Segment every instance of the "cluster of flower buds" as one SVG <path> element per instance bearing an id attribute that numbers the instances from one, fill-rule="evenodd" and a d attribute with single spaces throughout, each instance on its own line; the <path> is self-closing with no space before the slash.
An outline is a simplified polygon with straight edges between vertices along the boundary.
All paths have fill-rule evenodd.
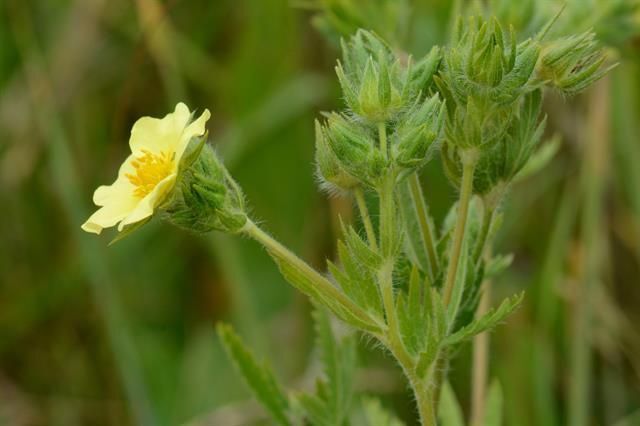
<path id="1" fill-rule="evenodd" d="M 441 75 L 436 78 L 440 91 L 447 96 L 449 115 L 447 130 L 447 142 L 463 149 L 470 149 L 493 145 L 504 137 L 514 112 L 514 106 L 522 96 L 535 88 L 534 73 L 540 50 L 537 42 L 531 39 L 518 44 L 512 27 L 506 40 L 504 31 L 496 19 L 485 21 L 471 17 L 466 22 L 461 18 L 458 22 L 453 44 L 445 53 Z"/>
<path id="2" fill-rule="evenodd" d="M 220 160 L 211 146 L 206 143 L 205 138 L 198 138 L 191 141 L 181 162 L 177 181 L 175 187 L 161 207 L 159 213 L 160 217 L 175 225 L 193 232 L 204 233 L 214 230 L 231 233 L 240 232 L 247 221 L 243 193 Z"/>
<path id="3" fill-rule="evenodd" d="M 445 106 L 437 94 L 429 97 L 424 95 L 440 63 L 440 50 L 435 48 L 421 60 L 414 64 L 410 58 L 403 60 L 390 49 L 385 43 L 372 33 L 360 30 L 347 42 L 342 42 L 343 58 L 336 68 L 348 110 L 344 113 L 329 113 L 323 123 L 316 122 L 316 158 L 319 175 L 330 189 L 347 190 L 360 185 L 375 187 L 389 168 L 402 172 L 414 170 L 422 166 L 427 160 L 432 149 L 436 146 L 443 131 L 445 119 Z M 380 143 L 380 128 L 384 131 L 385 143 Z"/>
<path id="4" fill-rule="evenodd" d="M 553 41 L 544 48 L 541 58 L 539 69 L 540 77 L 548 82 L 558 90 L 567 95 L 574 95 L 582 91 L 606 74 L 611 69 L 602 67 L 606 60 L 606 55 L 595 40 L 595 33 L 588 31 L 578 35 L 570 36 Z"/>
<path id="5" fill-rule="evenodd" d="M 473 182 L 473 192 L 480 195 L 487 195 L 494 189 L 511 182 L 522 169 L 531 157 L 538 145 L 542 137 L 546 123 L 546 119 L 540 120 L 542 99 L 542 91 L 538 89 L 524 96 L 516 112 L 504 137 L 496 143 L 484 150 L 479 157 Z M 446 169 L 451 169 L 450 164 Z"/>
<path id="6" fill-rule="evenodd" d="M 546 84 L 568 95 L 582 91 L 605 74 L 609 69 L 603 67 L 605 55 L 597 46 L 590 32 L 549 42 L 542 48 L 542 40 L 552 22 L 536 37 L 517 44 L 513 29 L 510 30 L 509 41 L 505 41 L 504 32 L 497 20 L 485 21 L 470 18 L 466 23 L 460 21 L 454 43 L 445 53 L 441 72 L 434 79 L 447 100 L 448 116 L 442 153 L 446 173 L 454 185 L 460 186 L 464 163 L 474 162 L 475 167 L 473 186 L 474 193 L 485 195 L 498 186 L 509 184 L 530 158 L 542 136 L 545 122 L 540 123 L 542 87 Z"/>

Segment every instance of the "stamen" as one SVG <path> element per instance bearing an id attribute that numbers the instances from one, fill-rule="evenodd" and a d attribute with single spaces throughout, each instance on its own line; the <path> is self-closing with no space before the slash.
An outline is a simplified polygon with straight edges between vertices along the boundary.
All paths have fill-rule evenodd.
<path id="1" fill-rule="evenodd" d="M 153 190 L 157 184 L 170 174 L 172 170 L 175 153 L 170 154 L 163 152 L 156 154 L 146 150 L 142 150 L 142 155 L 137 158 L 131 163 L 135 170 L 135 174 L 127 174 L 125 175 L 135 187 L 134 191 L 134 195 L 139 198 L 143 198 Z"/>

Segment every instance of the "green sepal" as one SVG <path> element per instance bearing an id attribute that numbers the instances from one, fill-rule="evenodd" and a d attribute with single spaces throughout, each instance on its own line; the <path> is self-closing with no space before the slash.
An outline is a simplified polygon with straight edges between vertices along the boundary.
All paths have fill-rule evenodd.
<path id="1" fill-rule="evenodd" d="M 108 245 L 110 246 L 118 242 L 127 237 L 140 228 L 150 221 L 152 217 L 148 217 L 138 222 L 128 225 L 124 226 L 122 231 L 121 231 L 110 241 Z"/>

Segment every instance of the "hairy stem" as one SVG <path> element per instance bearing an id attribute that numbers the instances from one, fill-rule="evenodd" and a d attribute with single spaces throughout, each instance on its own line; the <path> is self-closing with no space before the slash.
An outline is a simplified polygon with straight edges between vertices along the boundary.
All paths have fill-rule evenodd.
<path id="1" fill-rule="evenodd" d="M 472 380 L 471 405 L 471 426 L 482 426 L 485 417 L 486 397 L 489 363 L 489 333 L 486 331 L 475 336 L 473 342 Z M 485 282 L 483 292 L 476 316 L 478 318 L 485 314 L 489 309 L 491 294 L 489 282 Z"/>
<path id="2" fill-rule="evenodd" d="M 455 282 L 459 264 L 460 256 L 465 234 L 468 211 L 472 195 L 473 182 L 476 160 L 475 156 L 468 156 L 467 160 L 463 162 L 463 171 L 460 196 L 458 206 L 457 218 L 454 232 L 453 243 L 451 249 L 445 284 L 444 285 L 444 303 L 447 307 L 450 302 Z"/>
<path id="3" fill-rule="evenodd" d="M 418 217 L 418 222 L 422 236 L 423 248 L 426 252 L 429 263 L 430 272 L 430 278 L 433 280 L 438 269 L 438 260 L 435 245 L 435 241 L 428 216 L 426 203 L 417 173 L 413 173 L 409 179 L 409 187 L 412 201 Z"/>
<path id="4" fill-rule="evenodd" d="M 422 426 L 437 426 L 436 407 L 434 403 L 434 395 L 435 387 L 429 381 L 423 380 L 417 380 L 414 382 L 412 381 L 411 385 L 414 392 Z"/>
<path id="5" fill-rule="evenodd" d="M 366 203 L 363 189 L 360 187 L 355 187 L 354 194 L 356 201 L 369 243 L 371 247 L 374 251 L 378 251 L 376 236 Z"/>
<path id="6" fill-rule="evenodd" d="M 393 287 L 393 273 L 395 261 L 395 255 L 397 234 L 396 217 L 397 213 L 394 201 L 394 194 L 396 174 L 391 169 L 384 178 L 378 190 L 379 195 L 380 211 L 379 233 L 380 237 L 380 251 L 384 260 L 378 272 L 378 278 L 388 327 L 386 333 L 384 343 L 399 363 L 411 386 L 414 393 L 421 421 L 422 426 L 435 426 L 436 424 L 432 393 L 433 389 L 429 382 L 416 376 L 415 369 L 415 360 L 407 350 L 402 340 L 397 315 Z M 380 123 L 378 127 L 381 151 L 386 158 L 387 155 L 387 146 L 386 129 L 384 123 Z"/>
<path id="7" fill-rule="evenodd" d="M 473 260 L 474 264 L 477 264 L 483 254 L 491 227 L 495 210 L 495 207 L 486 198 L 482 198 L 483 202 L 483 214 L 481 228 L 479 237 L 476 242 L 473 253 Z"/>
<path id="8" fill-rule="evenodd" d="M 338 289 L 325 277 L 260 228 L 252 220 L 248 219 L 242 231 L 263 245 L 269 251 L 271 255 L 295 267 L 297 272 L 304 275 L 316 288 L 322 291 L 322 293 L 328 295 L 349 311 L 361 321 L 367 324 L 375 324 L 376 322 L 361 308 Z"/>

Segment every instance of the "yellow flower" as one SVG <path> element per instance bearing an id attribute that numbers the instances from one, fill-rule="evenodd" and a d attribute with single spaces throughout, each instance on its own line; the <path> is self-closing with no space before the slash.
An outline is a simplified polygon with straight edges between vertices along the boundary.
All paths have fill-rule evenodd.
<path id="1" fill-rule="evenodd" d="M 101 207 L 82 225 L 82 229 L 88 232 L 100 234 L 103 229 L 117 225 L 120 232 L 126 226 L 150 217 L 172 189 L 176 180 L 179 164 L 189 142 L 193 137 L 204 135 L 206 122 L 210 116 L 210 112 L 206 109 L 199 118 L 190 123 L 191 113 L 185 104 L 178 103 L 173 113 L 168 114 L 162 119 L 147 117 L 140 118 L 133 126 L 129 143 L 132 153 L 121 166 L 116 181 L 108 186 L 100 186 L 94 193 L 93 200 L 96 205 Z"/>

